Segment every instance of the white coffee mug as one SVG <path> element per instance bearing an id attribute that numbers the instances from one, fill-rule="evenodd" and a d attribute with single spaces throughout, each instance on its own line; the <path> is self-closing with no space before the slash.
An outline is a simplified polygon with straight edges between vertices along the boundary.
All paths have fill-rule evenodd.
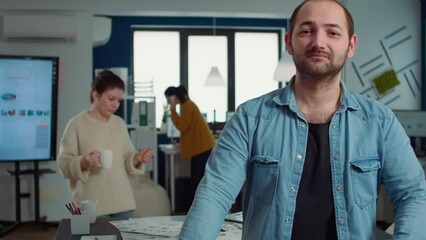
<path id="1" fill-rule="evenodd" d="M 111 150 L 102 150 L 101 149 L 100 154 L 101 167 L 105 169 L 110 169 L 112 167 L 113 157 L 113 151 Z"/>
<path id="2" fill-rule="evenodd" d="M 97 200 L 83 200 L 85 201 L 81 201 L 79 205 L 80 207 L 80 211 L 83 213 L 88 214 L 90 219 L 90 223 L 94 223 L 96 222 L 97 212 L 96 214 L 97 204 Z"/>

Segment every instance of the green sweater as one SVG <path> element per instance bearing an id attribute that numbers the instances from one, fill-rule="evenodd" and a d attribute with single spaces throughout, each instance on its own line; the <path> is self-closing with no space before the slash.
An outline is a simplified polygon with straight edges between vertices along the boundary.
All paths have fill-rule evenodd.
<path id="1" fill-rule="evenodd" d="M 60 143 L 59 154 L 57 160 L 60 171 L 68 180 L 73 202 L 78 203 L 84 200 L 97 200 L 97 215 L 103 215 L 136 209 L 136 205 L 128 174 L 144 174 L 144 168 L 136 169 L 132 163 L 132 159 L 135 153 L 134 147 L 129 137 L 126 125 L 120 117 L 113 115 L 108 122 L 101 122 L 90 116 L 87 111 L 83 111 L 69 121 L 66 127 Z M 113 164 L 111 169 L 86 170 L 82 171 L 80 167 L 80 160 L 83 156 L 87 156 L 91 151 L 99 150 L 108 149 L 113 150 Z"/>

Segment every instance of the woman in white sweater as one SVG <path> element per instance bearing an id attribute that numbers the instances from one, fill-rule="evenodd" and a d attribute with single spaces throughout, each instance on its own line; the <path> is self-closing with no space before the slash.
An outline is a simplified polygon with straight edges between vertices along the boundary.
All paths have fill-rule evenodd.
<path id="1" fill-rule="evenodd" d="M 130 139 L 124 120 L 113 114 L 118 108 L 124 93 L 124 82 L 116 75 L 110 71 L 104 70 L 92 81 L 91 100 L 92 104 L 91 108 L 82 112 L 75 116 L 68 122 L 61 140 L 58 158 L 57 158 L 59 169 L 68 180 L 73 202 L 78 203 L 84 200 L 97 200 L 97 216 L 104 216 L 116 218 L 129 218 L 137 207 L 128 175 L 144 174 L 144 164 L 153 159 L 153 151 L 149 148 L 136 151 Z M 102 168 L 100 160 L 100 150 L 113 150 L 113 160 L 112 167 L 108 169 Z"/>

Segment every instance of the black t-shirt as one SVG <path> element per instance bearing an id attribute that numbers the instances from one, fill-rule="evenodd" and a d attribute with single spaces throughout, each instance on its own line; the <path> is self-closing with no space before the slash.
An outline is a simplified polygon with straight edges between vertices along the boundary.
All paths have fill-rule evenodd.
<path id="1" fill-rule="evenodd" d="M 309 131 L 305 161 L 301 180 L 296 201 L 296 209 L 293 226 L 292 235 L 292 240 L 332 240 L 337 239 L 335 216 L 332 191 L 329 137 L 328 133 L 329 123 L 322 124 L 309 124 Z"/>

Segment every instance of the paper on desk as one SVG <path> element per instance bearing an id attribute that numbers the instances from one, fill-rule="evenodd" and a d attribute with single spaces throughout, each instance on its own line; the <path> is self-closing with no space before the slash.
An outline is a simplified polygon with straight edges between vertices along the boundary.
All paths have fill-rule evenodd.
<path id="1" fill-rule="evenodd" d="M 127 220 L 113 221 L 109 222 L 114 225 L 120 232 L 137 233 L 141 233 L 153 236 L 172 237 L 176 237 L 178 236 L 183 223 L 182 221 L 173 220 L 171 217 L 163 216 L 158 217 L 151 217 L 131 219 Z"/>
<path id="2" fill-rule="evenodd" d="M 225 220 L 228 221 L 242 223 L 243 221 L 243 219 L 242 212 L 237 212 L 235 213 L 229 214 L 225 216 Z"/>
<path id="3" fill-rule="evenodd" d="M 117 238 L 117 236 L 115 235 L 93 235 L 89 236 L 83 236 L 79 239 L 82 240 L 116 240 Z"/>
<path id="4" fill-rule="evenodd" d="M 218 234 L 217 240 L 239 240 L 242 238 L 241 225 L 242 224 L 234 223 L 224 223 L 222 227 L 222 231 Z M 155 236 L 138 233 L 125 232 L 121 232 L 121 237 L 122 235 L 123 240 L 171 240 L 176 240 L 178 239 L 177 235 L 176 237 L 171 237 Z"/>
<path id="5" fill-rule="evenodd" d="M 217 238 L 217 240 L 241 240 L 242 238 L 242 225 L 241 223 L 237 223 L 225 222 L 222 226 L 222 230 L 219 234 Z"/>
<path id="6" fill-rule="evenodd" d="M 121 232 L 121 237 L 122 235 L 123 240 L 149 240 L 153 239 L 158 240 L 176 240 L 179 238 L 177 237 L 168 237 L 158 236 L 154 236 L 138 233 L 125 232 Z"/>
<path id="7" fill-rule="evenodd" d="M 161 216 L 157 217 L 146 217 L 127 220 L 111 221 L 110 223 L 114 225 L 121 233 L 123 240 L 148 240 L 152 239 L 159 240 L 177 240 L 183 224 L 183 220 L 176 220 L 169 216 Z M 240 240 L 242 236 L 242 223 L 225 222 L 222 226 L 222 230 L 218 235 L 217 240 Z"/>

